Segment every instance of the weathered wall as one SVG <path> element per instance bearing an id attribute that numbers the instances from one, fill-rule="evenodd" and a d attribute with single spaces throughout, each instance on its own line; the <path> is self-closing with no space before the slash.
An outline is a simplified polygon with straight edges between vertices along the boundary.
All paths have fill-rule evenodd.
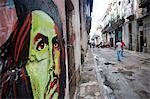
<path id="1" fill-rule="evenodd" d="M 29 0 L 14 0 L 15 7 L 11 5 L 11 9 L 7 8 L 7 4 L 14 2 L 10 0 L 2 7 L 0 9 L 2 13 L 0 15 L 1 19 L 0 24 L 0 39 L 3 41 L 0 41 L 0 62 L 2 67 L 2 71 L 0 76 L 1 78 L 1 94 L 0 98 L 36 98 L 34 99 L 43 98 L 54 98 L 56 99 L 61 98 L 61 99 L 65 97 L 66 85 L 66 67 L 65 63 L 67 63 L 65 59 L 65 55 L 66 50 L 64 47 L 64 40 L 66 40 L 66 29 L 65 8 L 65 4 L 64 0 L 60 2 L 59 0 L 54 0 L 54 2 L 51 0 L 37 0 L 36 2 L 33 0 L 27 1 Z M 17 16 L 16 18 L 15 10 L 16 10 Z M 1 4 L 4 2 L 0 2 L 0 6 Z M 2 24 L 2 19 L 4 21 Z"/>
<path id="2" fill-rule="evenodd" d="M 133 21 L 131 21 L 125 22 L 123 26 L 122 25 L 123 29 L 122 27 L 123 31 L 122 34 L 122 38 L 125 43 L 126 46 L 125 46 L 128 50 L 129 48 L 129 23 L 133 24 L 132 25 L 132 50 L 136 51 L 137 47 L 137 32 L 138 34 L 137 28 L 137 24 L 135 20 Z"/>
<path id="3" fill-rule="evenodd" d="M 87 49 L 88 35 L 86 28 L 86 24 L 87 26 L 86 21 L 86 15 L 87 17 L 86 12 L 87 9 L 85 0 L 80 0 L 80 16 L 81 14 L 80 19 L 81 29 L 80 30 L 81 34 L 80 32 L 81 37 L 80 35 L 81 39 L 81 64 L 83 64 Z"/>
<path id="4" fill-rule="evenodd" d="M 79 1 L 77 0 L 72 0 L 72 2 L 75 7 L 73 13 L 72 21 L 73 25 L 73 32 L 75 35 L 75 40 L 74 45 L 75 49 L 74 47 L 75 51 L 74 54 L 75 52 L 75 66 L 76 70 L 80 68 L 81 64 L 81 47 L 80 43 L 81 45 L 80 40 L 80 20 L 79 5 Z"/>
<path id="5" fill-rule="evenodd" d="M 66 83 L 65 98 L 68 99 L 69 99 L 69 77 L 68 72 L 69 74 L 69 70 L 68 66 L 69 66 L 68 62 L 68 58 L 67 43 L 67 34 L 66 19 L 66 11 L 65 10 L 67 6 L 66 7 L 65 0 L 60 0 L 62 1 L 58 0 L 53 0 L 53 1 L 56 5 L 58 8 L 58 9 L 60 16 L 62 24 L 63 32 L 63 38 L 65 42 L 65 46 L 64 44 L 65 50 L 65 57 L 66 71 Z"/>
<path id="6" fill-rule="evenodd" d="M 81 21 L 80 19 L 81 23 L 81 44 L 83 49 L 85 50 L 87 47 L 87 42 L 88 36 L 86 28 L 86 11 L 85 2 L 83 2 L 84 0 L 83 1 L 81 0 L 80 3 L 80 7 L 81 19 L 80 17 Z"/>
<path id="7" fill-rule="evenodd" d="M 0 5 L 3 3 L 9 4 L 11 1 L 11 5 L 5 6 L 0 6 L 0 11 L 3 13 L 0 13 L 0 49 L 1 57 L 0 57 L 2 65 L 2 72 L 1 76 L 3 81 L 1 81 L 6 87 L 2 86 L 1 92 L 1 97 L 7 97 L 7 93 L 11 93 L 11 98 L 34 98 L 41 98 L 46 97 L 51 98 L 69 98 L 69 94 L 68 59 L 68 55 L 67 46 L 68 48 L 67 41 L 67 36 L 66 17 L 65 0 L 39 0 L 35 2 L 33 0 L 27 1 L 29 0 L 14 0 L 16 5 L 12 4 L 13 0 L 8 0 L 10 2 L 6 2 L 7 0 L 4 0 L 4 2 L 0 1 Z M 74 50 L 74 54 L 75 62 L 75 70 L 73 71 L 71 79 L 74 79 L 75 83 L 74 89 L 79 81 L 80 72 L 81 60 L 81 45 L 85 52 L 87 45 L 86 17 L 84 10 L 87 11 L 83 7 L 83 4 L 79 6 L 79 0 L 71 0 L 74 7 L 71 17 L 72 33 L 68 33 L 72 42 Z M 15 87 L 9 86 L 7 86 L 7 83 L 15 83 L 18 79 L 15 82 L 13 77 L 19 77 L 20 84 L 20 85 L 15 84 L 15 86 Z M 8 80 L 5 84 L 4 83 L 5 80 L 4 75 L 13 79 L 13 81 Z M 80 13 L 80 7 L 84 9 Z M 23 74 L 23 79 L 19 76 Z M 10 74 L 7 74 L 7 71 L 10 71 Z M 82 39 L 80 37 L 82 31 Z M 48 31 L 52 31 L 49 34 Z M 17 87 L 21 85 L 21 88 Z M 12 88 L 13 90 L 7 90 Z M 6 92 L 3 91 L 4 88 Z M 16 90 L 14 89 L 16 87 Z"/>
<path id="8" fill-rule="evenodd" d="M 123 28 L 123 32 L 122 36 L 125 43 L 125 48 L 129 49 L 129 27 L 128 29 L 129 22 L 125 22 L 127 23 L 124 23 Z"/>
<path id="9" fill-rule="evenodd" d="M 132 28 L 133 26 L 132 31 L 133 31 L 132 34 L 132 47 L 134 48 L 132 48 L 135 52 L 137 49 L 137 34 L 138 36 L 137 23 L 135 19 L 133 22 L 132 20 Z"/>
<path id="10" fill-rule="evenodd" d="M 63 30 L 63 35 L 65 36 L 63 36 L 65 40 L 66 38 L 66 18 L 65 5 L 65 0 L 60 0 L 62 1 L 58 0 L 53 0 L 53 1 L 56 5 L 58 8 L 58 9 L 60 16 L 62 24 Z"/>
<path id="11" fill-rule="evenodd" d="M 6 0 L 2 0 L 1 2 L 0 0 L 0 46 L 9 38 L 10 34 L 12 31 L 14 25 L 17 20 L 16 11 L 14 7 L 14 4 L 10 2 L 6 2 Z"/>
<path id="12" fill-rule="evenodd" d="M 143 33 L 144 31 L 144 36 L 145 46 L 143 50 L 144 50 L 144 52 L 150 53 L 150 16 L 149 16 L 145 18 L 143 22 L 143 26 L 144 30 Z"/>

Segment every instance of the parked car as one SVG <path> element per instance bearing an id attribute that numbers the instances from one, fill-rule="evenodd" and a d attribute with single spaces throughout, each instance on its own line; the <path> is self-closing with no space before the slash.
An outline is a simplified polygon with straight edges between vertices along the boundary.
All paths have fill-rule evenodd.
<path id="1" fill-rule="evenodd" d="M 110 43 L 106 42 L 102 42 L 100 45 L 101 48 L 109 48 L 110 47 Z"/>

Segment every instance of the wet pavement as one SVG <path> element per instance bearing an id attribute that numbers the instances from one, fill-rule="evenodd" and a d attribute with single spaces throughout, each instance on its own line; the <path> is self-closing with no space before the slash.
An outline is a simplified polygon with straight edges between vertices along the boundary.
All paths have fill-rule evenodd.
<path id="1" fill-rule="evenodd" d="M 93 48 L 92 51 L 95 61 L 96 59 L 95 66 L 97 73 L 96 73 L 99 80 L 98 80 L 101 92 L 102 95 L 103 93 L 104 99 L 150 99 L 150 54 L 137 52 L 125 50 L 124 55 L 122 58 L 121 62 L 117 61 L 116 57 L 116 53 L 113 49 L 109 48 L 102 48 L 104 49 L 98 48 Z"/>

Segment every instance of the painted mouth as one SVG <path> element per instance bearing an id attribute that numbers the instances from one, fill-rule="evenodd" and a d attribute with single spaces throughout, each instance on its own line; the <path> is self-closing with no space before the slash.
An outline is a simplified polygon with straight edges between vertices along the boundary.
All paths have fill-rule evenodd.
<path id="1" fill-rule="evenodd" d="M 50 99 L 53 99 L 53 96 L 56 94 L 60 95 L 59 94 L 59 83 L 57 78 L 55 78 L 50 84 Z"/>
<path id="2" fill-rule="evenodd" d="M 57 85 L 57 79 L 55 78 L 50 84 L 50 88 L 54 88 L 55 85 Z"/>

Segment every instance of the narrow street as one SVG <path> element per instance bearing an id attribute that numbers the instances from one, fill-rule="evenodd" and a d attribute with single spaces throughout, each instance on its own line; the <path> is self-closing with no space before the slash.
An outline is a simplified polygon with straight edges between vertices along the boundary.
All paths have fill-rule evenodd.
<path id="1" fill-rule="evenodd" d="M 99 85 L 105 97 L 105 99 L 150 99 L 150 54 L 137 52 L 125 50 L 124 55 L 125 57 L 122 58 L 121 62 L 117 61 L 116 56 L 116 54 L 113 48 L 93 48 L 92 50 L 91 48 L 94 57 L 95 59 L 95 66 L 97 73 L 97 78 L 99 82 Z"/>
<path id="2" fill-rule="evenodd" d="M 0 99 L 150 99 L 150 24 L 150 0 L 0 0 L 0 75 Z M 125 47 L 124 57 L 119 57 Z M 118 61 L 117 58 L 116 52 L 118 55 Z"/>

